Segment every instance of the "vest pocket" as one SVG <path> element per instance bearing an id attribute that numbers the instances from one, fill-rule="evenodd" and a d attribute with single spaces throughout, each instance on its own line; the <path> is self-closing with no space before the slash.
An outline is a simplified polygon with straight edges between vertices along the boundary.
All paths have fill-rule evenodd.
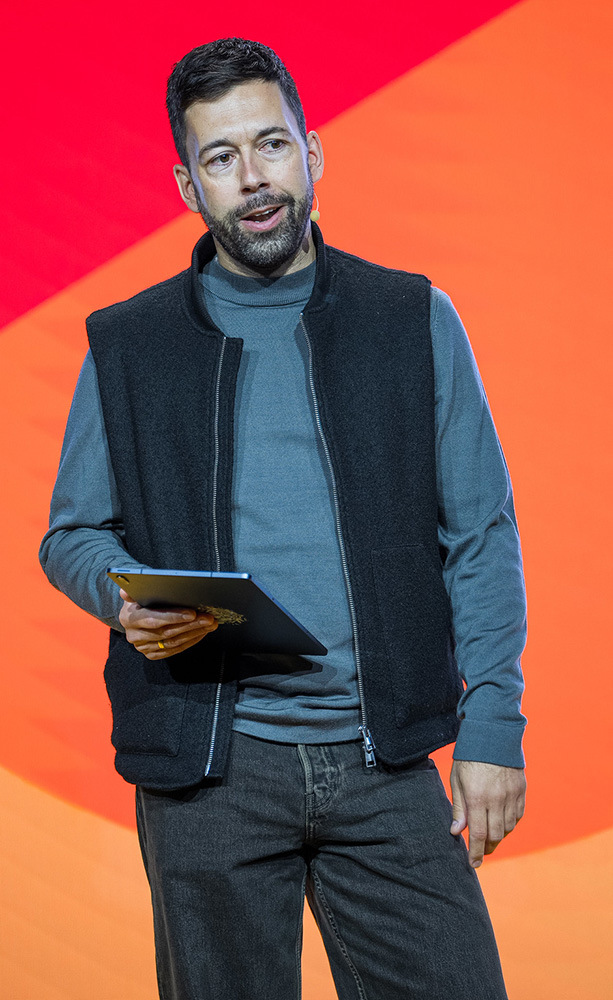
<path id="1" fill-rule="evenodd" d="M 104 673 L 107 688 L 113 711 L 113 726 L 111 741 L 116 750 L 121 753 L 175 756 L 179 753 L 186 702 L 190 685 L 175 681 L 166 661 L 150 661 L 130 645 L 120 633 L 112 633 L 109 654 Z"/>
<path id="2" fill-rule="evenodd" d="M 453 654 L 450 601 L 444 585 L 440 568 L 422 544 L 388 547 L 372 551 L 372 562 L 380 625 L 387 655 L 390 684 L 396 722 L 401 727 L 453 711 L 462 689 Z"/>

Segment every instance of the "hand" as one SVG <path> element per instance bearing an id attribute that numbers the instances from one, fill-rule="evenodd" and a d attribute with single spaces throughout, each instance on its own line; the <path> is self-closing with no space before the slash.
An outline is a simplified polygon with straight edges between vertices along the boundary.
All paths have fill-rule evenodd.
<path id="1" fill-rule="evenodd" d="M 167 658 L 185 650 L 199 642 L 206 634 L 217 629 L 219 622 L 211 615 L 198 613 L 192 609 L 184 608 L 175 608 L 167 610 L 147 609 L 132 601 L 126 591 L 121 590 L 120 594 L 124 603 L 118 619 L 126 631 L 126 637 L 131 644 L 150 660 L 155 660 Z"/>
<path id="2" fill-rule="evenodd" d="M 481 865 L 484 854 L 491 854 L 524 814 L 526 783 L 524 770 L 479 762 L 454 760 L 450 779 L 453 802 L 453 820 L 450 831 L 454 835 L 459 835 L 467 826 L 469 830 L 469 856 L 471 867 L 476 868 Z"/>

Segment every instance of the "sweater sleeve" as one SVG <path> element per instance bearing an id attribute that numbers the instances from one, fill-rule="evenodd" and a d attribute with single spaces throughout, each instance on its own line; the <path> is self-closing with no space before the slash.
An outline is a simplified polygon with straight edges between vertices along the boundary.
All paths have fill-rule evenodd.
<path id="1" fill-rule="evenodd" d="M 524 684 L 519 660 L 526 639 L 526 612 L 521 553 L 509 475 L 471 347 L 461 322 L 448 296 L 433 288 L 431 319 L 435 380 L 437 482 L 439 509 L 439 543 L 446 556 L 443 569 L 444 582 L 450 597 L 458 668 L 466 687 L 457 708 L 461 722 L 454 757 L 521 768 L 524 762 L 521 744 L 525 721 L 519 707 Z"/>
<path id="2" fill-rule="evenodd" d="M 95 363 L 90 351 L 83 363 L 70 410 L 62 449 L 58 474 L 51 501 L 49 529 L 42 540 L 39 556 L 42 567 L 53 586 L 64 593 L 76 604 L 114 629 L 124 631 L 117 618 L 122 604 L 117 586 L 106 576 L 109 566 L 141 566 L 125 551 L 123 527 L 116 486 L 110 460 L 100 401 Z"/>

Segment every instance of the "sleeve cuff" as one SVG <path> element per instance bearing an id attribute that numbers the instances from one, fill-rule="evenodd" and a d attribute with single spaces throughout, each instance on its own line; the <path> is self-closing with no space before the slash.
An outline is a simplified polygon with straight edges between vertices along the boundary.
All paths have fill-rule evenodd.
<path id="1" fill-rule="evenodd" d="M 460 730 L 454 749 L 454 759 L 484 762 L 508 767 L 523 768 L 525 763 L 522 747 L 522 738 L 525 727 L 523 723 L 515 724 L 504 724 L 465 719 L 461 723 Z"/>

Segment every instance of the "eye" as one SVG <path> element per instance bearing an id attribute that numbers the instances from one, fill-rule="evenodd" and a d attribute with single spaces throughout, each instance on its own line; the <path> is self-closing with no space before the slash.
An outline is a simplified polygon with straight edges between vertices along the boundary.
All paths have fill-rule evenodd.
<path id="1" fill-rule="evenodd" d="M 219 154 L 211 159 L 209 162 L 210 165 L 227 165 L 231 160 L 231 154 L 227 152 Z"/>
<path id="2" fill-rule="evenodd" d="M 286 145 L 285 141 L 281 139 L 270 139 L 264 144 L 263 148 L 268 148 L 274 151 L 278 151 Z"/>

